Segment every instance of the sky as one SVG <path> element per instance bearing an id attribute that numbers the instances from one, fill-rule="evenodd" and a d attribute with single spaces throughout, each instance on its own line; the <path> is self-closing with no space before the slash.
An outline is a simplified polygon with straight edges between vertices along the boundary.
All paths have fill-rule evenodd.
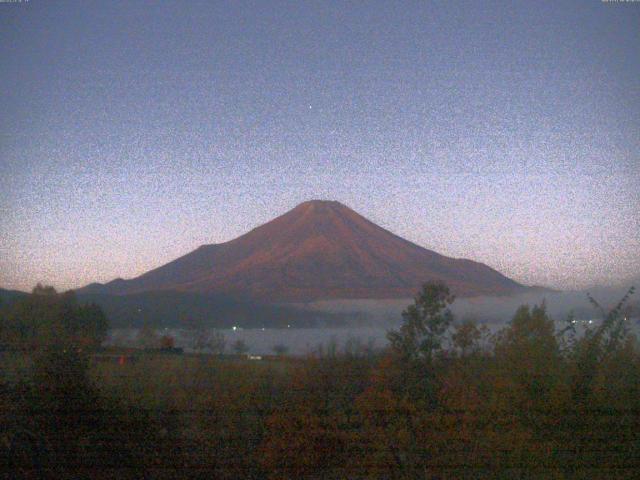
<path id="1" fill-rule="evenodd" d="M 139 275 L 205 244 L 228 241 L 309 199 L 335 199 L 404 238 L 442 254 L 479 260 L 520 282 L 565 289 L 620 282 L 640 274 L 640 4 L 593 1 L 460 2 L 292 1 L 221 2 L 57 1 L 0 2 L 0 284 L 1 288 L 29 289 L 39 281 L 63 289 Z"/>

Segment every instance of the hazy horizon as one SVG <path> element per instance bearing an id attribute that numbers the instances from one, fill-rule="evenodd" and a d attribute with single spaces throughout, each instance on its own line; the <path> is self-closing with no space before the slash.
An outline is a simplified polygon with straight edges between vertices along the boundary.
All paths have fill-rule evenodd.
<path id="1" fill-rule="evenodd" d="M 552 287 L 548 285 L 530 284 L 528 286 L 551 288 L 560 292 L 571 293 L 577 291 L 585 291 L 595 289 L 613 289 L 628 288 L 639 283 L 640 277 L 632 275 L 612 280 L 604 283 L 594 283 L 566 288 Z M 93 280 L 88 282 L 73 284 L 66 284 L 53 281 L 41 280 L 37 280 L 33 282 L 15 286 L 11 286 L 0 284 L 0 288 L 29 292 L 36 284 L 40 284 L 52 286 L 60 290 L 69 290 L 81 288 L 93 283 L 107 283 L 113 280 L 122 279 L 129 280 L 149 270 L 145 270 L 128 277 L 119 276 L 107 279 L 103 281 Z M 311 303 L 334 302 L 341 302 L 340 298 L 335 300 L 320 300 Z M 190 250 L 184 254 L 186 254 L 205 244 L 195 246 Z M 391 299 L 381 299 L 377 300 L 371 300 L 374 302 L 379 301 L 384 302 Z M 162 265 L 156 265 L 149 268 L 151 270 Z M 353 299 L 343 299 L 348 302 L 354 301 Z M 257 225 L 251 228 L 247 232 L 261 225 Z M 165 263 L 174 260 L 174 258 L 170 258 Z M 475 259 L 473 260 L 482 262 L 482 260 Z M 278 216 L 282 213 L 287 213 L 282 211 Z M 361 300 L 367 301 L 366 298 Z"/>

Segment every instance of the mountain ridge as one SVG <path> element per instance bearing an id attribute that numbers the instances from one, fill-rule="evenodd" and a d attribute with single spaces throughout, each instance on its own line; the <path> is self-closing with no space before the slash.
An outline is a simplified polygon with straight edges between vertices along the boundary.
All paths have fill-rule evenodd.
<path id="1" fill-rule="evenodd" d="M 84 293 L 105 293 L 121 295 L 159 290 L 167 290 L 217 294 L 279 302 L 294 302 L 338 298 L 404 298 L 413 296 L 423 282 L 430 280 L 441 280 L 447 283 L 455 294 L 464 296 L 483 295 L 506 295 L 522 291 L 527 288 L 486 265 L 472 260 L 447 257 L 413 243 L 377 225 L 341 203 L 327 200 L 310 200 L 232 240 L 223 243 L 202 245 L 189 253 L 130 280 L 117 279 L 106 284 L 92 284 L 79 290 Z"/>

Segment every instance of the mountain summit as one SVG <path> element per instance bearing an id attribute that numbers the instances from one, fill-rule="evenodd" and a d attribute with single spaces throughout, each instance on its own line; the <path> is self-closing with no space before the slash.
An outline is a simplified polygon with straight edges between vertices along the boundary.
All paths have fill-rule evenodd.
<path id="1" fill-rule="evenodd" d="M 105 285 L 93 284 L 83 289 L 84 293 L 105 293 L 118 295 L 163 290 L 231 295 L 236 297 L 279 302 L 292 302 L 342 298 L 400 298 L 413 296 L 425 281 L 441 280 L 447 283 L 455 294 L 463 296 L 512 294 L 526 288 L 484 264 L 469 260 L 449 258 L 409 242 L 378 226 L 339 202 L 314 200 L 305 202 L 286 213 L 229 242 L 202 246 L 188 254 L 131 280 L 118 279 Z"/>

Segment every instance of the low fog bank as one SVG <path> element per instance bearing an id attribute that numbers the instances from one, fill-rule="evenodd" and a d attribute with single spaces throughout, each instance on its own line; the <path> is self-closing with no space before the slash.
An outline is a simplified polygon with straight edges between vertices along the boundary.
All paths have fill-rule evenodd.
<path id="1" fill-rule="evenodd" d="M 246 344 L 248 354 L 255 355 L 273 355 L 278 347 L 284 347 L 284 354 L 298 356 L 311 354 L 326 355 L 349 352 L 360 355 L 368 353 L 372 353 L 385 347 L 387 343 L 385 328 L 372 326 L 368 327 L 335 327 L 313 328 L 284 328 L 214 329 L 225 337 L 225 353 L 234 353 L 234 343 L 240 340 Z M 105 345 L 111 345 L 129 347 L 139 347 L 139 329 L 131 328 L 129 329 L 111 329 Z M 193 352 L 195 343 L 194 332 L 189 330 L 168 328 L 155 331 L 159 335 L 168 335 L 174 339 L 176 347 L 183 348 L 187 353 Z"/>
<path id="2" fill-rule="evenodd" d="M 284 347 L 287 355 L 326 354 L 333 352 L 372 352 L 387 346 L 387 332 L 400 326 L 402 322 L 401 313 L 414 300 L 408 299 L 389 300 L 344 300 L 315 302 L 298 306 L 310 310 L 335 314 L 343 318 L 345 326 L 340 327 L 286 328 L 237 328 L 216 329 L 224 335 L 227 353 L 233 352 L 233 343 L 241 339 L 246 344 L 249 354 L 256 355 L 274 354 L 276 346 Z M 523 304 L 532 305 L 546 302 L 548 311 L 558 324 L 558 330 L 564 326 L 564 321 L 571 312 L 576 319 L 585 321 L 578 324 L 578 331 L 590 321 L 598 322 L 602 315 L 590 304 L 586 292 L 547 292 L 507 297 L 478 297 L 457 299 L 452 306 L 457 321 L 469 319 L 486 325 L 491 333 L 497 332 L 512 318 L 517 308 Z M 173 336 L 176 346 L 192 352 L 195 342 L 193 330 L 170 328 L 157 330 L 157 334 Z M 607 310 L 615 306 L 624 295 L 628 289 L 609 289 L 601 288 L 590 290 L 591 295 Z M 137 346 L 139 329 L 112 329 L 106 344 L 131 346 Z M 637 336 L 640 332 L 638 300 L 640 295 L 634 294 L 628 303 L 633 306 L 628 325 Z"/>
<path id="3" fill-rule="evenodd" d="M 606 310 L 613 308 L 627 292 L 628 288 L 611 288 L 599 287 L 586 291 L 544 292 L 536 292 L 507 297 L 484 296 L 467 298 L 457 298 L 451 308 L 457 319 L 472 319 L 479 323 L 492 324 L 502 324 L 510 320 L 519 306 L 524 305 L 531 306 L 545 302 L 550 316 L 557 321 L 565 320 L 572 312 L 578 320 L 586 320 L 599 318 L 600 314 L 588 300 L 587 292 Z M 374 300 L 369 299 L 320 301 L 295 305 L 312 310 L 344 315 L 347 323 L 353 326 L 373 325 L 378 326 L 393 326 L 400 322 L 402 311 L 414 300 L 410 298 L 404 299 Z M 638 317 L 639 309 L 640 292 L 636 292 L 629 300 L 634 317 Z"/>

